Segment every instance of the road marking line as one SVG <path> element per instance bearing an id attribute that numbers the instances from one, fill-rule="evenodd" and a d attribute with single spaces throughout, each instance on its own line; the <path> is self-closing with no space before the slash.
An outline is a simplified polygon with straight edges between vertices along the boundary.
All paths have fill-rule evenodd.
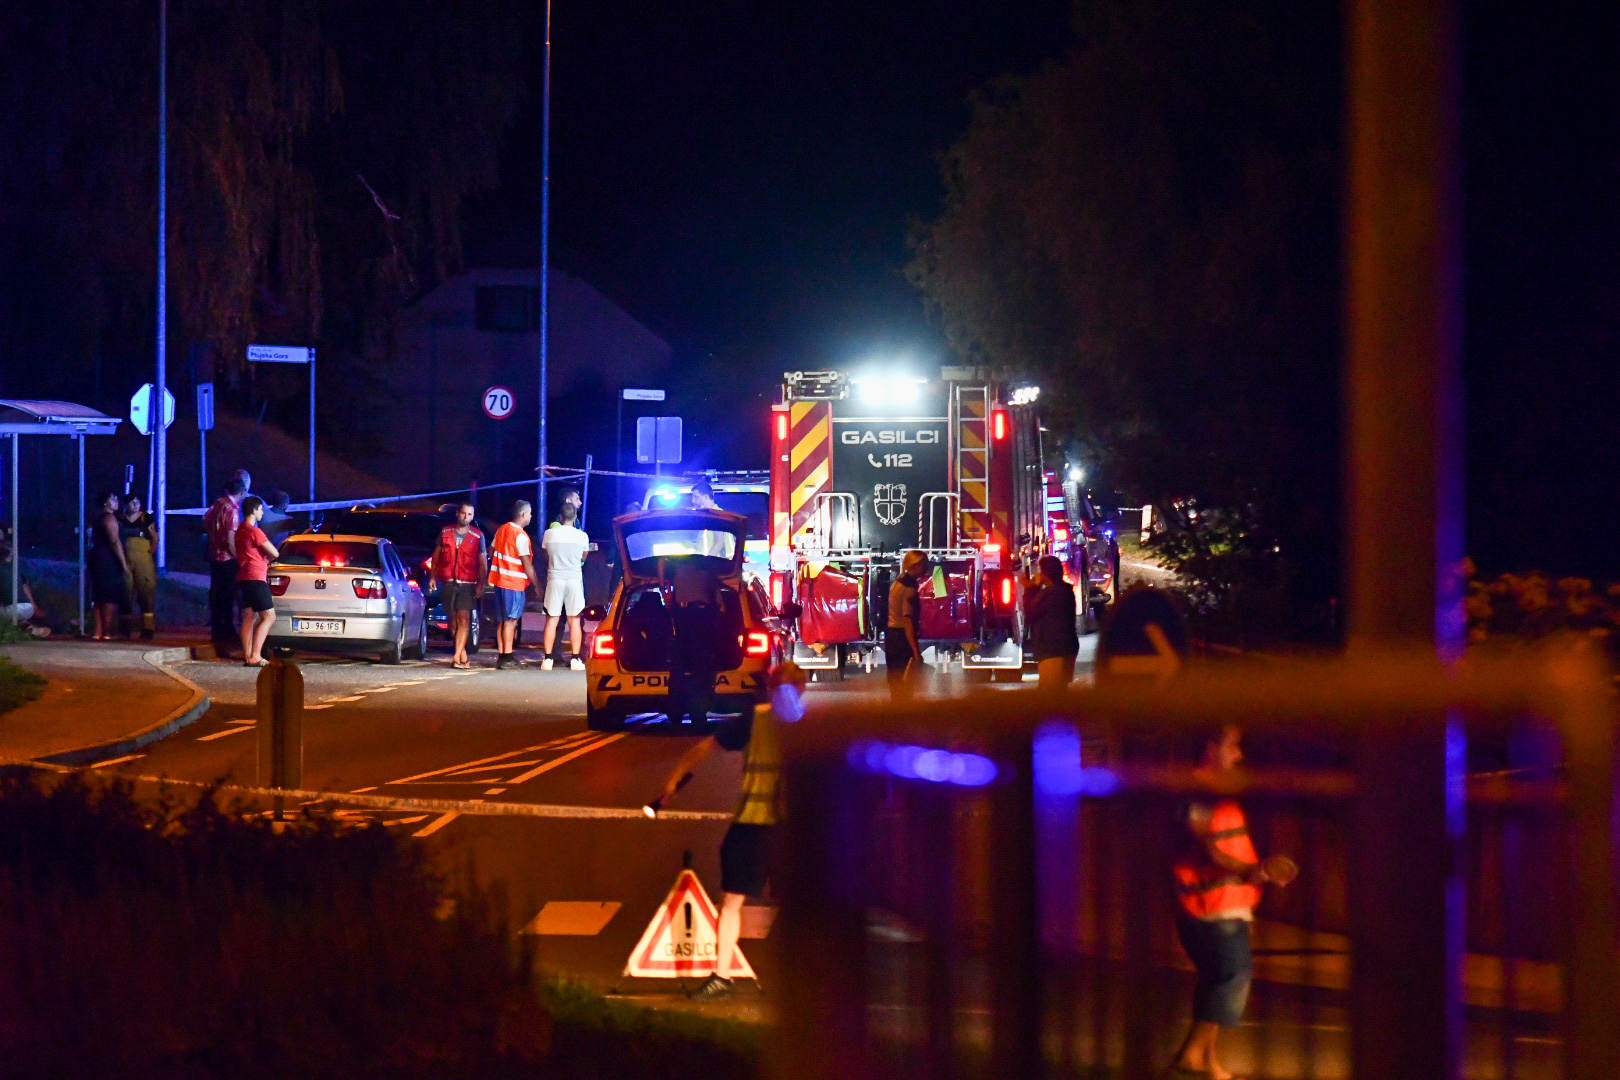
<path id="1" fill-rule="evenodd" d="M 504 762 L 510 758 L 539 751 L 558 748 L 576 741 L 581 737 L 581 733 L 575 733 L 545 743 L 470 762 L 460 763 L 387 783 L 392 784 L 403 784 L 418 781 L 428 777 L 437 776 L 449 773 L 470 771 L 476 766 L 492 762 Z M 593 738 L 595 733 L 583 733 Z M 503 764 L 501 768 L 508 767 Z"/>
<path id="2" fill-rule="evenodd" d="M 565 755 L 530 770 L 508 781 L 508 785 L 520 784 L 585 754 L 627 737 L 627 733 L 622 732 L 604 737 L 598 741 L 587 743 Z"/>
<path id="3" fill-rule="evenodd" d="M 503 787 L 488 788 L 484 793 L 486 796 L 491 795 L 497 795 L 503 793 L 506 789 Z"/>
<path id="4" fill-rule="evenodd" d="M 375 786 L 365 787 L 359 789 L 354 789 L 353 794 L 360 794 L 377 790 Z"/>
<path id="5" fill-rule="evenodd" d="M 539 759 L 525 761 L 507 762 L 458 770 L 449 774 L 453 776 L 479 772 L 503 771 L 508 768 L 528 766 L 539 764 Z"/>
<path id="6" fill-rule="evenodd" d="M 394 684 L 395 686 L 399 687 L 419 685 L 427 680 L 414 680 L 404 681 Z"/>
<path id="7" fill-rule="evenodd" d="M 596 936 L 622 907 L 621 903 L 614 901 L 550 901 L 518 933 L 529 935 L 583 936 Z"/>
<path id="8" fill-rule="evenodd" d="M 432 676 L 422 681 L 439 681 L 452 678 L 454 676 L 448 675 Z"/>
<path id="9" fill-rule="evenodd" d="M 146 756 L 145 754 L 132 754 L 99 762 L 90 766 L 92 768 L 99 769 L 142 758 Z"/>
<path id="10" fill-rule="evenodd" d="M 374 694 L 386 692 L 390 692 L 398 688 L 396 685 L 386 685 L 381 687 L 371 688 L 360 691 L 361 695 L 368 694 Z"/>
<path id="11" fill-rule="evenodd" d="M 443 828 L 460 815 L 458 811 L 450 811 L 443 814 L 433 822 L 414 833 L 413 836 L 418 838 L 428 836 Z"/>
<path id="12" fill-rule="evenodd" d="M 421 814 L 384 822 L 384 826 L 404 825 L 416 823 L 427 819 L 431 815 Z"/>
<path id="13" fill-rule="evenodd" d="M 256 723 L 256 719 L 243 718 L 241 719 L 233 719 L 227 720 L 227 723 L 236 724 L 246 724 L 251 725 Z"/>
<path id="14" fill-rule="evenodd" d="M 561 819 L 614 819 L 649 822 L 642 808 L 511 802 L 481 802 L 465 800 L 408 797 L 387 795 L 283 789 L 228 784 L 216 786 L 213 790 L 236 792 L 254 796 L 277 796 L 400 811 L 422 811 L 441 813 L 453 810 L 461 813 L 492 816 L 521 816 Z M 691 811 L 662 809 L 655 821 L 731 821 L 734 811 Z M 183 786 L 202 789 L 211 786 L 209 782 L 185 780 L 172 777 L 143 775 L 125 778 L 162 787 Z M 69 772 L 73 770 L 61 767 L 54 771 Z"/>
<path id="15" fill-rule="evenodd" d="M 363 700 L 363 695 L 353 695 L 351 696 L 340 697 L 329 699 L 328 704 L 343 702 L 351 702 Z"/>
<path id="16" fill-rule="evenodd" d="M 255 725 L 249 725 L 247 726 L 238 726 L 225 729 L 205 736 L 200 737 L 195 741 L 209 741 L 230 735 L 247 731 L 254 730 Z"/>

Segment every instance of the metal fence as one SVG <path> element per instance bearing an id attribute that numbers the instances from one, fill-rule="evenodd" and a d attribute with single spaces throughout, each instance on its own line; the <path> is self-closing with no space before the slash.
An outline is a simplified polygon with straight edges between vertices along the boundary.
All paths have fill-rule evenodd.
<path id="1" fill-rule="evenodd" d="M 1163 688 L 1106 688 L 1047 698 L 1034 692 L 994 693 L 896 710 L 868 704 L 813 717 L 789 731 L 779 944 L 784 962 L 776 1075 L 790 1077 L 1161 1077 L 1190 1016 L 1192 971 L 1177 941 L 1169 866 L 1189 837 L 1179 813 L 1209 787 L 1191 768 L 1210 725 L 1236 721 L 1244 727 L 1248 763 L 1236 788 L 1261 854 L 1288 852 L 1303 870 L 1288 889 L 1268 888 L 1254 923 L 1255 984 L 1243 1026 L 1223 1036 L 1223 1064 L 1246 1077 L 1615 1077 L 1617 1061 L 1611 698 L 1596 662 L 1566 659 L 1488 664 L 1454 677 L 1425 662 L 1395 659 L 1264 671 L 1190 672 Z"/>

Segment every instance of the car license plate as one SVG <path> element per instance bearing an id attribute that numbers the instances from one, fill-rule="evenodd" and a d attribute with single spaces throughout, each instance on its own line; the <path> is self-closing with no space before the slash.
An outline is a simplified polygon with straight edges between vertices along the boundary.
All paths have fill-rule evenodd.
<path id="1" fill-rule="evenodd" d="M 344 620 L 319 619 L 295 619 L 293 629 L 296 634 L 303 634 L 323 636 L 341 636 L 344 631 Z"/>

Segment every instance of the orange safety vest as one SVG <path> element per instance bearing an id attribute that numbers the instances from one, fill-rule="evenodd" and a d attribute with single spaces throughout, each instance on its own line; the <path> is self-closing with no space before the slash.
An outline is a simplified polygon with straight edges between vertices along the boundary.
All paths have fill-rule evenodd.
<path id="1" fill-rule="evenodd" d="M 1195 918 L 1208 919 L 1218 918 L 1227 913 L 1253 908 L 1259 903 L 1261 892 L 1258 886 L 1246 883 L 1242 876 L 1214 863 L 1206 856 L 1190 857 L 1173 866 L 1180 901 L 1184 910 Z M 1236 800 L 1223 800 L 1215 805 L 1209 824 L 1209 832 L 1200 837 L 1213 842 L 1217 850 L 1245 864 L 1257 864 L 1259 860 L 1248 831 L 1246 819 Z"/>
<path id="2" fill-rule="evenodd" d="M 525 590 L 530 583 L 521 563 L 523 555 L 530 554 L 532 548 L 524 531 L 512 522 L 506 522 L 498 529 L 491 550 L 491 559 L 488 584 L 494 587 L 517 591 Z"/>

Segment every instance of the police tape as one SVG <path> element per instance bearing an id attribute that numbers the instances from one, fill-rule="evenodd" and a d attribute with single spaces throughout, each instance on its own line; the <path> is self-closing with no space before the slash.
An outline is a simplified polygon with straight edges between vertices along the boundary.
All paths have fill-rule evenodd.
<path id="1" fill-rule="evenodd" d="M 371 506 L 472 493 L 475 489 L 470 486 L 439 491 L 389 496 L 361 497 L 316 502 L 290 503 L 286 509 L 289 512 L 304 512 L 317 510 L 346 509 L 359 505 Z M 538 482 L 535 478 L 477 486 L 477 492 L 516 487 L 534 487 Z M 202 516 L 208 512 L 209 507 L 167 508 L 165 514 L 185 516 Z M 584 479 L 588 475 L 582 471 L 571 471 L 547 478 L 546 483 L 553 483 Z M 610 475 L 593 470 L 592 475 Z"/>

